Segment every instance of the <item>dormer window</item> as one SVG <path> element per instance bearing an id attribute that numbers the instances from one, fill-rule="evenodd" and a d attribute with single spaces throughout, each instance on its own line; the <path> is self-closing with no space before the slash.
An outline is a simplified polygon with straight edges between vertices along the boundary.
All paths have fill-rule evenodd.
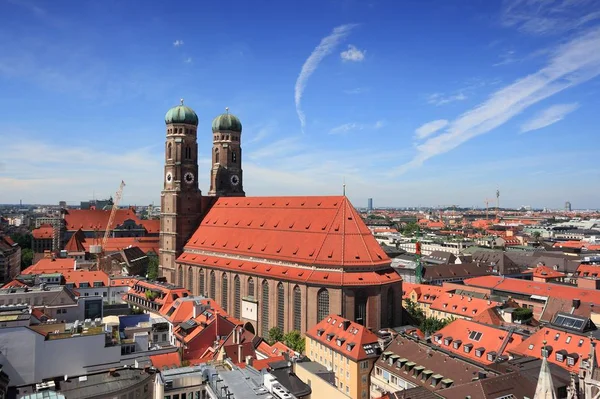
<path id="1" fill-rule="evenodd" d="M 556 352 L 555 356 L 557 361 L 562 362 L 565 360 L 565 357 L 567 354 L 566 350 L 560 350 Z"/>
<path id="2" fill-rule="evenodd" d="M 481 347 L 480 347 L 476 349 L 475 354 L 478 357 L 482 357 L 483 353 L 485 352 L 485 348 Z"/>
<path id="3" fill-rule="evenodd" d="M 574 366 L 578 359 L 579 355 L 575 353 L 570 353 L 572 354 L 567 355 L 567 365 L 570 366 Z"/>
<path id="4" fill-rule="evenodd" d="M 470 344 L 465 344 L 464 347 L 464 352 L 466 353 L 470 353 L 471 350 L 473 346 L 473 344 L 472 344 L 468 343 Z"/>
<path id="5" fill-rule="evenodd" d="M 317 334 L 319 337 L 323 335 L 324 331 L 323 329 L 318 329 L 317 332 Z"/>
<path id="6" fill-rule="evenodd" d="M 460 346 L 462 342 L 461 340 L 457 340 L 453 342 L 453 348 L 455 349 L 459 349 Z"/>
<path id="7" fill-rule="evenodd" d="M 495 360 L 496 356 L 496 352 L 489 352 L 487 355 L 487 360 L 491 362 Z"/>
<path id="8" fill-rule="evenodd" d="M 329 333 L 328 335 L 327 333 L 326 339 L 328 342 L 331 341 L 334 336 L 334 334 L 333 333 Z"/>
<path id="9" fill-rule="evenodd" d="M 452 337 L 446 337 L 444 340 L 445 345 L 448 346 L 449 346 L 453 339 Z"/>

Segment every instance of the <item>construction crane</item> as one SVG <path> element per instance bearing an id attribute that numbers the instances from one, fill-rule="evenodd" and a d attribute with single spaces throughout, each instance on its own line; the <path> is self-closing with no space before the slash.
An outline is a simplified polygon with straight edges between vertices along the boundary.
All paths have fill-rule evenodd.
<path id="1" fill-rule="evenodd" d="M 106 226 L 104 235 L 100 246 L 96 245 L 93 251 L 90 248 L 90 252 L 97 254 L 97 258 L 96 269 L 101 271 L 101 260 L 104 254 L 108 238 L 110 234 L 114 220 L 122 195 L 125 184 L 122 180 L 120 186 L 116 194 L 113 203 L 107 226 Z"/>

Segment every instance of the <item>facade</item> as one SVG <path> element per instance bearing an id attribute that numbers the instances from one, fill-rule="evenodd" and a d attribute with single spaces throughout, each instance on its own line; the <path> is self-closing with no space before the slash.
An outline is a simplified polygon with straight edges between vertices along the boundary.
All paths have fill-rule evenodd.
<path id="1" fill-rule="evenodd" d="M 352 398 L 358 398 L 365 399 L 369 397 L 369 374 L 381 351 L 378 336 L 361 325 L 333 314 L 325 318 L 306 333 L 306 354 L 310 358 L 333 371 L 335 385 L 340 392 Z"/>
<path id="2" fill-rule="evenodd" d="M 210 196 L 203 197 L 197 183 L 197 134 L 198 116 L 190 109 L 182 104 L 169 110 L 166 116 L 165 178 L 162 192 L 160 262 L 161 273 L 169 282 L 185 287 L 194 294 L 207 296 L 216 300 L 225 311 L 244 322 L 246 330 L 266 336 L 270 327 L 277 326 L 285 332 L 295 330 L 304 333 L 328 314 L 336 313 L 374 329 L 401 325 L 401 279 L 390 266 L 391 261 L 377 243 L 357 212 L 345 196 L 335 197 L 245 197 L 243 188 L 241 138 L 242 126 L 238 119 L 228 112 L 215 118 L 212 128 L 213 140 Z"/>
<path id="3" fill-rule="evenodd" d="M 21 250 L 20 246 L 7 236 L 3 235 L 0 235 L 0 283 L 5 284 L 19 274 L 21 265 Z"/>

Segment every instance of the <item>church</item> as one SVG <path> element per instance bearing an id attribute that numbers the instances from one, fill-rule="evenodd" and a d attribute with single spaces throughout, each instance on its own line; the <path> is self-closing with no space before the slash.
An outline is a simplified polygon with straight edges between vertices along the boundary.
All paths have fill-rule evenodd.
<path id="1" fill-rule="evenodd" d="M 202 195 L 198 182 L 198 115 L 182 103 L 170 109 L 165 115 L 166 131 L 164 176 L 161 199 L 160 248 L 159 266 L 161 275 L 170 283 L 185 287 L 197 295 L 204 295 L 215 300 L 231 315 L 243 322 L 249 331 L 266 337 L 270 328 L 277 326 L 284 332 L 298 330 L 303 334 L 327 315 L 338 314 L 374 330 L 401 325 L 402 280 L 390 266 L 391 262 L 346 196 L 245 197 L 241 147 L 242 123 L 228 109 L 212 121 L 212 163 L 208 195 Z"/>

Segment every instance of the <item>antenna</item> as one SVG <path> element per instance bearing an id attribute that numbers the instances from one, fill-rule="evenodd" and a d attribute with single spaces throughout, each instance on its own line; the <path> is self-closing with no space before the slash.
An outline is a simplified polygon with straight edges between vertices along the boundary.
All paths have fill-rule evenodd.
<path id="1" fill-rule="evenodd" d="M 345 176 L 343 179 L 343 196 L 346 196 L 346 189 Z"/>

